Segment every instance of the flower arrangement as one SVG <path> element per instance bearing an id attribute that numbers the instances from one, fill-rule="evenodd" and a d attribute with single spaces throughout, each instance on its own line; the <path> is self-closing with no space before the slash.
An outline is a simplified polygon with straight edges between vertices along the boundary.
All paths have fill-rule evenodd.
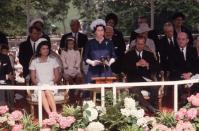
<path id="1" fill-rule="evenodd" d="M 66 117 L 59 114 L 55 112 L 51 112 L 48 119 L 44 119 L 42 123 L 44 129 L 45 128 L 49 128 L 54 131 L 61 130 L 65 130 L 70 128 L 71 126 L 76 120 L 73 116 L 68 116 Z"/>
<path id="2" fill-rule="evenodd" d="M 7 129 L 13 131 L 19 131 L 30 130 L 35 131 L 39 129 L 39 126 L 38 125 L 33 123 L 30 116 L 25 113 L 20 112 L 22 111 L 17 110 L 13 111 L 14 112 L 9 113 L 9 108 L 6 106 L 0 106 L 0 130 L 4 130 Z"/>

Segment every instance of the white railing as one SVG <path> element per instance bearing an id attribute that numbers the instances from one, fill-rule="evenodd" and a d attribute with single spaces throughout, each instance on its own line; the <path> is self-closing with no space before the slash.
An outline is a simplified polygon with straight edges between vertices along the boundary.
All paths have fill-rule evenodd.
<path id="1" fill-rule="evenodd" d="M 199 83 L 199 79 L 195 79 L 193 80 L 189 80 L 173 81 L 155 82 L 145 82 L 127 83 L 121 83 L 103 84 L 91 84 L 73 85 L 67 85 L 51 86 L 49 89 L 49 86 L 10 86 L 8 85 L 4 86 L 0 86 L 0 90 L 38 90 L 38 111 L 39 121 L 39 125 L 42 126 L 42 99 L 41 94 L 42 90 L 46 90 L 63 89 L 92 89 L 101 88 L 101 106 L 104 107 L 105 105 L 105 88 L 112 88 L 113 92 L 113 104 L 116 104 L 116 98 L 117 92 L 116 94 L 117 89 L 131 88 L 135 87 L 148 86 L 154 86 L 154 88 L 156 87 L 168 85 L 173 85 L 174 87 L 174 111 L 176 112 L 178 109 L 178 85 L 182 85 L 192 83 Z"/>

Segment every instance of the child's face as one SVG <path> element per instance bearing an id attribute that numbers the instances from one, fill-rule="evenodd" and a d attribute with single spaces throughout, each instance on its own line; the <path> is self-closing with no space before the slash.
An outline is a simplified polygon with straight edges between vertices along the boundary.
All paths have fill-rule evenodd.
<path id="1" fill-rule="evenodd" d="M 74 43 L 75 45 L 74 41 L 68 41 L 68 49 L 74 49 Z"/>

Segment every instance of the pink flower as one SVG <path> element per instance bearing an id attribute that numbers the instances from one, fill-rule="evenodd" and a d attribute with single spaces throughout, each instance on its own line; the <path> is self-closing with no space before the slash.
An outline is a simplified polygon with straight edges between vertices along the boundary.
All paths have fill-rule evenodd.
<path id="1" fill-rule="evenodd" d="M 60 115 L 56 112 L 52 112 L 49 114 L 49 118 L 52 118 L 58 121 L 61 116 L 62 115 Z"/>
<path id="2" fill-rule="evenodd" d="M 1 115 L 6 113 L 9 109 L 8 106 L 0 106 L 0 113 Z"/>
<path id="3" fill-rule="evenodd" d="M 12 131 L 23 131 L 23 126 L 21 124 L 17 124 L 12 127 Z"/>
<path id="4" fill-rule="evenodd" d="M 18 121 L 22 119 L 23 117 L 23 115 L 21 111 L 17 110 L 15 111 L 13 111 L 10 116 L 9 119 L 11 120 Z"/>
<path id="5" fill-rule="evenodd" d="M 186 116 L 189 120 L 191 120 L 197 117 L 198 112 L 196 108 L 191 108 L 187 111 Z"/>
<path id="6" fill-rule="evenodd" d="M 195 131 L 195 129 L 194 128 L 190 122 L 187 122 L 179 121 L 176 126 L 176 127 L 175 131 Z"/>
<path id="7" fill-rule="evenodd" d="M 80 128 L 79 127 L 77 131 L 86 131 L 84 129 Z"/>
<path id="8" fill-rule="evenodd" d="M 75 118 L 71 116 L 67 116 L 69 117 L 61 117 L 59 120 L 59 122 L 60 128 L 64 129 L 70 127 L 72 123 L 73 124 L 75 122 Z"/>
<path id="9" fill-rule="evenodd" d="M 195 97 L 191 100 L 193 101 L 190 103 L 194 106 L 198 107 L 199 105 L 199 98 Z"/>
<path id="10" fill-rule="evenodd" d="M 153 129 L 153 130 L 157 130 L 160 131 L 158 130 L 163 131 L 171 131 L 171 129 L 166 126 L 162 124 L 158 124 L 154 126 Z"/>
<path id="11" fill-rule="evenodd" d="M 42 124 L 43 124 L 44 127 L 48 126 L 52 126 L 58 123 L 57 122 L 54 118 L 51 118 L 43 120 Z"/>
<path id="12" fill-rule="evenodd" d="M 185 108 L 181 108 L 176 114 L 176 119 L 179 120 L 183 119 L 186 114 L 187 110 Z"/>

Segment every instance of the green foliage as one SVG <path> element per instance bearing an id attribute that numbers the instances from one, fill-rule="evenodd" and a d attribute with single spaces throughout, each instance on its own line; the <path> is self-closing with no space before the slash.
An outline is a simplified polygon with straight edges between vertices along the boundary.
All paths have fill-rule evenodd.
<path id="1" fill-rule="evenodd" d="M 122 131 L 145 131 L 142 129 L 138 127 L 140 126 L 135 125 L 129 126 L 129 125 L 125 127 L 119 130 Z"/>
<path id="2" fill-rule="evenodd" d="M 38 131 L 39 129 L 39 128 L 38 124 L 34 124 L 32 120 L 31 119 L 31 115 L 29 115 L 26 113 L 24 113 L 24 115 L 22 119 L 23 126 L 23 130 L 26 131 Z"/>
<path id="3" fill-rule="evenodd" d="M 162 124 L 168 127 L 175 127 L 177 124 L 177 122 L 174 116 L 174 113 L 166 112 L 160 112 L 159 114 L 158 112 L 157 121 L 157 122 Z"/>

